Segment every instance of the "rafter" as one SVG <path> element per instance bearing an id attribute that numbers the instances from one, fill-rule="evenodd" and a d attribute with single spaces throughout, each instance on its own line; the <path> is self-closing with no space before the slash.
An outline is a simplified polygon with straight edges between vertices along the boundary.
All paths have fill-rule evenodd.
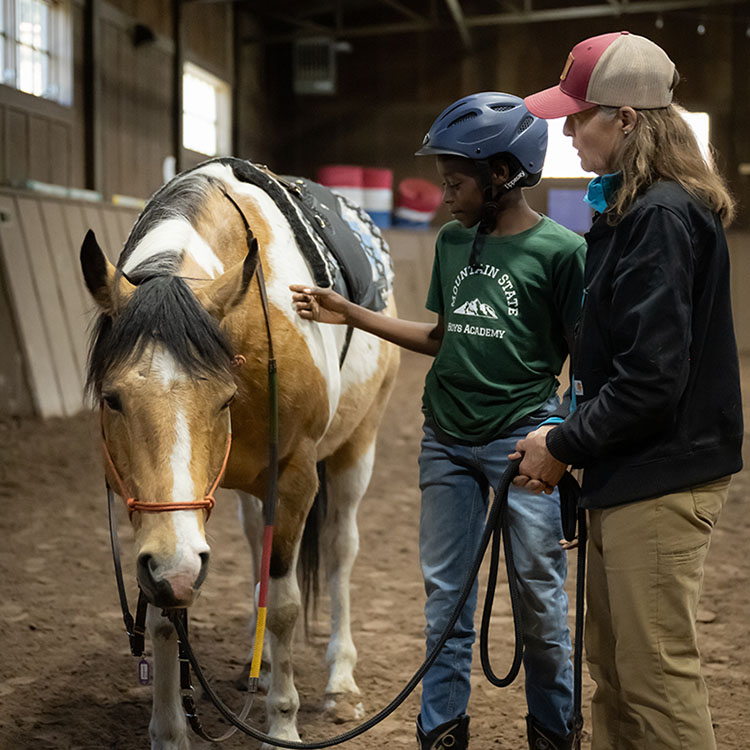
<path id="1" fill-rule="evenodd" d="M 460 5 L 460 0 L 445 0 L 464 43 L 468 49 L 471 45 L 470 29 L 479 27 L 581 19 L 610 16 L 649 14 L 689 9 L 714 9 L 720 5 L 744 5 L 749 0 L 606 0 L 594 5 L 569 6 L 552 9 L 532 9 L 532 0 L 523 0 L 523 9 L 500 13 L 465 16 Z M 331 36 L 349 38 L 392 35 L 436 30 L 445 26 L 437 17 L 431 14 L 430 18 L 421 18 L 403 22 L 336 28 L 329 28 L 318 25 L 314 28 L 302 29 L 290 34 L 259 36 L 244 39 L 243 43 L 261 43 L 270 44 L 290 41 L 300 37 L 328 32 Z M 300 20 L 294 21 L 290 17 L 289 22 L 300 26 Z M 378 0 L 383 3 L 391 0 Z"/>
<path id="2" fill-rule="evenodd" d="M 449 10 L 456 24 L 463 43 L 466 49 L 470 49 L 472 45 L 471 37 L 468 30 L 463 12 L 460 4 L 460 0 L 445 0 Z"/>
<path id="3" fill-rule="evenodd" d="M 409 8 L 397 0 L 379 0 L 379 2 L 392 8 L 415 21 L 421 22 L 425 20 L 423 16 Z"/>

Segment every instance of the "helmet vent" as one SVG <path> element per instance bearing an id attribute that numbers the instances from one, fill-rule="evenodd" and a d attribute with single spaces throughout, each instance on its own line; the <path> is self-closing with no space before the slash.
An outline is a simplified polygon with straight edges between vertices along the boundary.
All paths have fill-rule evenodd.
<path id="1" fill-rule="evenodd" d="M 469 112 L 450 123 L 448 127 L 450 128 L 473 119 L 479 115 L 474 112 Z"/>
<path id="2" fill-rule="evenodd" d="M 534 120 L 533 116 L 528 116 L 521 122 L 518 128 L 518 132 L 520 133 L 524 131 L 533 124 Z"/>
<path id="3" fill-rule="evenodd" d="M 499 105 L 493 105 L 489 108 L 497 112 L 505 112 L 514 109 L 516 105 L 497 104 Z"/>

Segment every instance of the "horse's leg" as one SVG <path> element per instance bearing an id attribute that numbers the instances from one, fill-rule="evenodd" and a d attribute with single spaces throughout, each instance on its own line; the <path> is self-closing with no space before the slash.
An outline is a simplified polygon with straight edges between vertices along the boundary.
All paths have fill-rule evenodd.
<path id="1" fill-rule="evenodd" d="M 292 653 L 293 636 L 301 607 L 301 598 L 296 572 L 297 561 L 304 522 L 313 501 L 317 485 L 314 443 L 305 440 L 287 461 L 279 480 L 279 495 L 276 514 L 269 593 L 267 622 L 271 661 L 271 678 L 266 698 L 266 709 L 269 725 L 268 732 L 271 736 L 287 740 L 300 741 L 296 726 L 296 718 L 299 706 L 299 697 L 294 683 Z M 261 750 L 270 750 L 273 746 L 264 745 Z"/>
<path id="2" fill-rule="evenodd" d="M 239 510 L 244 532 L 250 546 L 255 596 L 254 601 L 254 612 L 250 625 L 251 638 L 255 635 L 257 620 L 257 587 L 259 582 L 261 561 L 264 521 L 262 503 L 260 499 L 248 493 L 237 491 L 236 493 L 240 502 Z M 267 691 L 269 678 L 269 666 L 270 660 L 268 642 L 264 641 L 263 654 L 259 686 L 262 692 Z M 250 655 L 240 675 L 235 681 L 235 685 L 240 689 L 247 689 L 252 657 L 252 649 Z"/>
<path id="3" fill-rule="evenodd" d="M 359 546 L 359 536 L 356 517 L 358 507 L 370 481 L 374 462 L 375 436 L 363 425 L 350 441 L 327 460 L 328 506 L 321 534 L 321 544 L 331 601 L 331 635 L 326 656 L 330 671 L 324 702 L 324 710 L 327 716 L 337 722 L 360 719 L 365 715 L 360 693 L 353 674 L 357 659 L 357 653 L 351 634 L 350 593 L 350 577 Z"/>
<path id="4" fill-rule="evenodd" d="M 177 636 L 174 627 L 166 618 L 162 617 L 159 609 L 149 605 L 146 623 L 153 649 L 153 706 L 149 729 L 151 741 L 151 750 L 189 750 L 188 728 L 182 705 L 180 691 Z"/>

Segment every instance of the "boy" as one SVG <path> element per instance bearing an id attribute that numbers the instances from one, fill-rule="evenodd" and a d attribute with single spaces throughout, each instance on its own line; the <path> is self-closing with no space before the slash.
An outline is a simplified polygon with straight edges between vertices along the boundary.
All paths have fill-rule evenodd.
<path id="1" fill-rule="evenodd" d="M 420 555 L 426 590 L 427 652 L 438 640 L 452 612 L 480 542 L 491 488 L 497 487 L 515 443 L 556 411 L 559 375 L 580 307 L 585 244 L 582 238 L 529 208 L 521 189 L 539 182 L 547 144 L 547 123 L 532 116 L 517 96 L 487 91 L 460 99 L 437 117 L 417 155 L 436 155 L 446 204 L 454 217 L 439 233 L 427 306 L 439 316 L 435 324 L 394 319 L 352 304 L 331 290 L 292 285 L 293 299 L 301 318 L 358 327 L 406 348 L 436 357 L 424 383 L 424 434 L 419 461 L 421 490 Z M 573 742 L 573 691 L 565 583 L 566 557 L 558 541 L 562 536 L 558 495 L 538 497 L 513 488 L 509 494 L 508 514 L 521 598 L 529 747 L 570 748 Z M 476 583 L 453 632 L 423 681 L 421 711 L 417 721 L 417 739 L 422 750 L 468 748 L 470 675 L 477 588 Z"/>

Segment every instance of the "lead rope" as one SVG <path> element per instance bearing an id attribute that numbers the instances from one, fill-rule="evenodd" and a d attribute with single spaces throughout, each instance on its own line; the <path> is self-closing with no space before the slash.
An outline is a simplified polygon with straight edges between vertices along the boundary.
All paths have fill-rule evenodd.
<path id="1" fill-rule="evenodd" d="M 261 259 L 259 254 L 256 275 L 267 334 L 268 349 L 269 423 L 269 467 L 266 500 L 264 507 L 264 527 L 256 626 L 252 659 L 247 688 L 248 694 L 241 713 L 237 716 L 227 708 L 227 712 L 236 719 L 231 728 L 218 737 L 209 735 L 203 727 L 197 712 L 190 675 L 190 666 L 193 662 L 188 639 L 188 610 L 171 610 L 162 612 L 172 623 L 178 635 L 180 683 L 183 708 L 186 718 L 194 732 L 203 739 L 215 743 L 222 742 L 234 735 L 248 716 L 258 689 L 266 622 L 268 590 L 278 482 L 278 396 L 277 365 L 274 353 L 270 323 L 269 306 Z M 255 238 L 242 209 L 227 191 L 223 189 L 224 195 L 238 212 L 243 222 L 247 248 L 251 252 Z M 198 677 L 207 693 L 215 695 L 202 674 Z"/>
<path id="2" fill-rule="evenodd" d="M 274 353 L 267 293 L 261 259 L 259 254 L 256 275 L 266 327 L 268 346 L 269 429 L 269 467 L 266 500 L 264 507 L 264 527 L 256 626 L 252 660 L 249 676 L 248 690 L 252 693 L 257 692 L 259 680 L 266 622 L 268 589 L 270 574 L 270 562 L 273 539 L 278 481 L 278 396 L 277 365 Z M 243 211 L 231 195 L 224 188 L 223 193 L 240 215 L 244 226 L 248 251 L 250 251 L 255 238 Z"/>
<path id="3" fill-rule="evenodd" d="M 496 490 L 494 499 L 472 568 L 467 578 L 452 615 L 440 638 L 421 666 L 395 698 L 384 708 L 362 724 L 344 733 L 329 739 L 304 743 L 285 740 L 267 735 L 236 716 L 215 692 L 206 678 L 189 643 L 187 629 L 178 610 L 165 613 L 176 629 L 180 643 L 181 653 L 189 663 L 207 696 L 225 719 L 244 734 L 273 746 L 302 750 L 315 750 L 341 744 L 363 734 L 382 721 L 397 709 L 413 691 L 436 659 L 440 651 L 450 636 L 469 596 L 491 538 L 498 530 L 496 524 L 505 522 L 508 491 L 513 479 L 518 473 L 520 458 L 509 464 Z M 576 685 L 574 689 L 574 748 L 580 748 L 580 735 L 583 724 L 580 706 L 580 675 L 583 622 L 583 604 L 584 566 L 581 561 L 585 554 L 585 516 L 578 515 L 584 519 L 579 534 L 579 562 L 577 583 L 575 675 Z M 559 485 L 562 509 L 576 508 L 580 488 L 574 478 L 566 472 Z M 520 633 L 520 618 L 517 596 L 511 599 L 516 630 L 516 653 L 513 666 L 503 682 L 508 685 L 518 672 Z M 486 650 L 487 628 L 482 627 L 480 647 Z M 511 550 L 511 566 L 508 570 L 509 582 L 516 579 Z M 484 612 L 492 607 L 489 583 Z M 565 523 L 566 537 L 576 529 Z M 506 558 L 512 548 L 507 537 Z M 495 588 L 494 581 L 491 587 L 493 597 Z"/>

